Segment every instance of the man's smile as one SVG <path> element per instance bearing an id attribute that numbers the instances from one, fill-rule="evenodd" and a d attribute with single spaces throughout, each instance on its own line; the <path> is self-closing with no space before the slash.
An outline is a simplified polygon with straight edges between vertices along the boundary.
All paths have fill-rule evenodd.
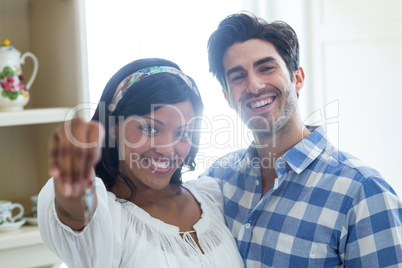
<path id="1" fill-rule="evenodd" d="M 276 97 L 272 96 L 270 97 L 266 97 L 262 99 L 253 100 L 248 103 L 247 104 L 248 107 L 251 108 L 255 109 L 263 107 L 268 105 L 272 103 Z"/>
<path id="2" fill-rule="evenodd" d="M 262 97 L 255 99 L 249 100 L 246 104 L 245 106 L 255 112 L 263 112 L 269 109 L 270 108 L 272 103 L 276 100 L 276 96 L 264 96 L 266 97 Z"/>

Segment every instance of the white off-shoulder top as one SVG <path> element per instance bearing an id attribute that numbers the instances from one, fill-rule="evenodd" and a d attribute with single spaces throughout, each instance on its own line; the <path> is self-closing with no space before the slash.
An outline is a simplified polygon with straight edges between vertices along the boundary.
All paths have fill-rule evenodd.
<path id="1" fill-rule="evenodd" d="M 201 205 L 202 217 L 193 227 L 203 252 L 196 246 L 194 240 L 187 232 L 181 237 L 178 227 L 165 223 L 153 217 L 141 208 L 130 202 L 123 202 L 112 193 L 107 191 L 101 179 L 96 178 L 96 191 L 98 198 L 98 207 L 88 225 L 81 231 L 75 231 L 62 223 L 57 216 L 54 203 L 54 190 L 53 179 L 50 179 L 40 192 L 38 203 L 38 220 L 40 233 L 46 245 L 71 268 L 81 267 L 85 268 L 140 267 L 152 268 L 157 267 L 220 267 L 245 267 L 237 248 L 234 238 L 226 226 L 223 214 L 223 197 L 219 186 L 213 178 L 206 177 L 184 183 L 183 187 L 187 188 Z"/>

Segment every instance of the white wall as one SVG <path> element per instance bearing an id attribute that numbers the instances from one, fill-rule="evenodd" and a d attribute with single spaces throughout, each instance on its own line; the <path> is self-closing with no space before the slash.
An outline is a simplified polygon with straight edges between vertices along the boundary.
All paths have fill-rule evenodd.
<path id="1" fill-rule="evenodd" d="M 248 144 L 249 138 L 241 138 L 246 131 L 234 112 L 229 109 L 220 93 L 220 86 L 208 72 L 206 45 L 209 35 L 226 15 L 242 10 L 249 10 L 269 21 L 282 20 L 290 24 L 298 34 L 300 42 L 301 63 L 306 75 L 305 85 L 300 95 L 303 118 L 308 122 L 320 122 L 328 127 L 329 138 L 343 150 L 350 152 L 379 170 L 402 197 L 402 186 L 399 182 L 399 172 L 398 165 L 401 160 L 402 143 L 398 140 L 401 130 L 400 118 L 402 106 L 398 103 L 402 98 L 402 88 L 398 80 L 401 73 L 402 45 L 402 0 L 229 0 L 188 2 L 184 0 L 164 1 L 141 1 L 119 0 L 112 1 L 104 0 L 86 0 L 90 87 L 92 101 L 96 103 L 106 82 L 117 69 L 132 60 L 143 57 L 163 57 L 175 60 L 184 71 L 195 79 L 204 98 L 205 112 L 214 128 L 222 124 L 222 115 L 229 114 L 232 132 L 208 133 L 202 136 L 202 143 L 214 142 L 215 146 L 201 149 L 199 155 L 199 169 L 194 173 L 186 175 L 185 179 L 194 178 L 219 156 Z"/>
<path id="2" fill-rule="evenodd" d="M 307 123 L 316 122 L 326 125 L 329 139 L 341 149 L 358 157 L 379 171 L 402 198 L 402 185 L 400 181 L 399 164 L 401 160 L 402 144 L 399 139 L 402 128 L 400 116 L 402 115 L 402 86 L 400 82 L 402 71 L 402 0 L 305 0 L 297 1 L 289 0 L 243 1 L 245 5 L 255 9 L 257 13 L 270 21 L 278 19 L 288 22 L 297 32 L 301 41 L 301 64 L 306 74 L 306 83 L 300 97 L 303 115 Z M 267 12 L 264 8 L 271 9 Z"/>
<path id="3" fill-rule="evenodd" d="M 323 91 L 322 99 L 315 102 L 321 106 L 330 104 L 333 113 L 325 116 L 333 117 L 330 121 L 334 124 L 329 134 L 342 150 L 349 151 L 378 170 L 402 198 L 402 185 L 399 180 L 400 176 L 399 165 L 402 159 L 400 155 L 402 144 L 400 140 L 402 107 L 400 103 L 402 99 L 402 86 L 400 82 L 400 77 L 402 73 L 402 11 L 402 1 L 396 0 L 377 1 L 373 0 L 327 0 L 323 1 L 311 1 L 313 19 L 312 24 L 312 37 L 314 49 L 317 53 L 317 58 L 314 62 L 314 69 L 316 81 L 313 91 Z"/>
<path id="4" fill-rule="evenodd" d="M 89 80 L 91 95 L 91 102 L 97 103 L 105 85 L 110 78 L 119 68 L 136 59 L 147 57 L 160 57 L 172 60 L 178 64 L 184 72 L 194 78 L 204 99 L 205 113 L 205 132 L 201 137 L 201 143 L 206 145 L 199 150 L 197 158 L 197 171 L 184 174 L 184 180 L 193 179 L 212 164 L 217 158 L 233 150 L 246 146 L 250 140 L 241 140 L 242 123 L 226 103 L 219 84 L 208 71 L 207 48 L 207 43 L 209 36 L 217 27 L 219 22 L 228 15 L 241 10 L 241 0 L 205 0 L 201 1 L 171 0 L 136 1 L 128 0 L 86 0 L 86 8 L 89 64 Z M 214 131 L 230 125 L 231 130 Z"/>

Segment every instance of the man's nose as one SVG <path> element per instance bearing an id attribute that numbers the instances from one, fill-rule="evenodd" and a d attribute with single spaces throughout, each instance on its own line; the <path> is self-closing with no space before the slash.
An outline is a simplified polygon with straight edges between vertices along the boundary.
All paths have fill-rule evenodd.
<path id="1" fill-rule="evenodd" d="M 252 73 L 250 73 L 249 76 L 249 84 L 248 82 L 247 92 L 255 95 L 259 93 L 265 86 L 265 84 L 263 80 L 258 74 Z"/>

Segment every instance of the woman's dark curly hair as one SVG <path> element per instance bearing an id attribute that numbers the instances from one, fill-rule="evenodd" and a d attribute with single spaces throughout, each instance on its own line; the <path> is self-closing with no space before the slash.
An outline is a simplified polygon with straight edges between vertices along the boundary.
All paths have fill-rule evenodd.
<path id="1" fill-rule="evenodd" d="M 115 139 L 110 136 L 109 130 L 122 117 L 125 119 L 130 116 L 136 115 L 141 116 L 150 113 L 153 108 L 155 111 L 155 104 L 158 105 L 157 109 L 165 105 L 175 104 L 189 100 L 192 104 L 196 117 L 201 118 L 203 111 L 203 104 L 201 98 L 187 85 L 183 79 L 173 74 L 163 72 L 152 75 L 135 83 L 129 87 L 124 96 L 118 103 L 112 114 L 108 108 L 111 103 L 116 90 L 122 80 L 139 70 L 154 66 L 169 66 L 180 70 L 178 65 L 168 60 L 156 58 L 149 58 L 134 61 L 121 68 L 107 83 L 93 117 L 92 120 L 98 121 L 103 124 L 106 130 L 105 137 L 105 143 L 102 149 L 102 156 L 100 162 L 96 165 L 95 170 L 96 176 L 102 179 L 108 190 L 111 189 L 115 183 L 118 177 L 121 177 L 131 190 L 131 197 L 124 197 L 129 200 L 135 196 L 135 186 L 129 178 L 120 172 L 118 168 L 119 162 L 119 155 Z M 200 139 L 200 131 L 194 131 L 192 137 L 191 149 L 181 166 L 175 171 L 169 183 L 178 184 L 182 183 L 181 177 L 184 167 L 189 171 L 194 170 L 196 165 L 195 160 Z M 201 120 L 195 120 L 195 128 L 199 129 L 201 124 Z M 195 85 L 194 81 L 189 77 L 193 83 Z"/>

